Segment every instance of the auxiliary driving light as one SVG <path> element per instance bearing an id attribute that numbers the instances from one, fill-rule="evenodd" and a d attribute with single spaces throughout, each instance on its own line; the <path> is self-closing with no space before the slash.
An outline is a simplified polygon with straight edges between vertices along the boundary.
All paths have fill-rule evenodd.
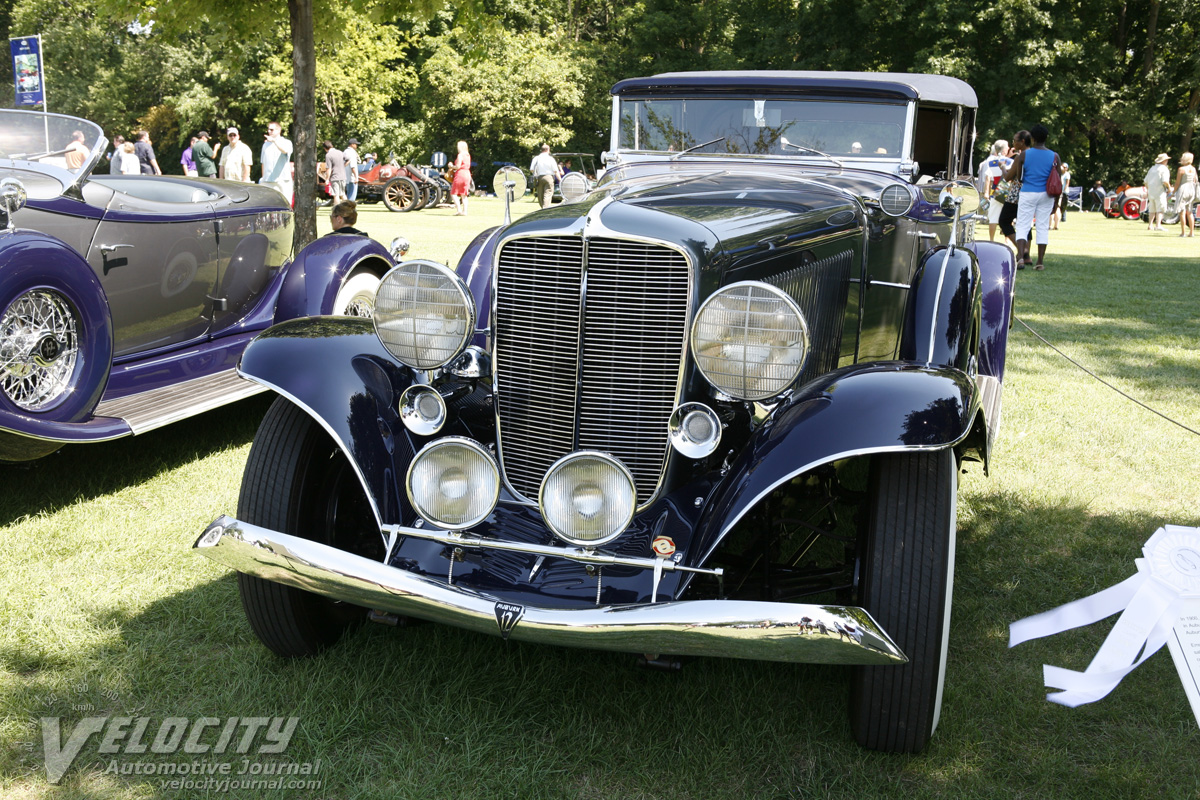
<path id="1" fill-rule="evenodd" d="M 722 433 L 722 424 L 716 412 L 702 403 L 690 402 L 681 405 L 675 409 L 668 422 L 668 434 L 671 445 L 682 455 L 695 459 L 706 457 L 716 450 L 720 442 Z"/>
<path id="2" fill-rule="evenodd" d="M 446 404 L 439 392 L 427 385 L 414 384 L 405 389 L 399 400 L 399 415 L 405 427 L 413 433 L 424 436 L 433 435 L 441 429 L 447 418 Z"/>
<path id="3" fill-rule="evenodd" d="M 375 329 L 382 344 L 400 362 L 414 369 L 429 370 L 445 365 L 460 353 L 474 333 L 476 311 L 472 295 L 460 277 L 446 266 L 425 260 L 411 260 L 398 265 L 384 276 L 377 292 L 373 318 Z"/>
<path id="4" fill-rule="evenodd" d="M 631 473 L 620 461 L 604 453 L 593 451 L 579 451 L 561 458 L 551 466 L 543 480 L 539 494 L 539 505 L 545 522 L 554 534 L 570 544 L 588 547 L 596 546 L 609 542 L 625 531 L 632 519 L 636 504 L 636 491 Z"/>
<path id="5" fill-rule="evenodd" d="M 428 522 L 445 529 L 456 530 L 469 528 L 484 520 L 496 506 L 499 492 L 499 472 L 495 460 L 485 447 L 474 441 L 463 437 L 445 437 L 429 444 L 416 455 L 409 468 L 406 480 L 407 495 L 417 513 Z"/>

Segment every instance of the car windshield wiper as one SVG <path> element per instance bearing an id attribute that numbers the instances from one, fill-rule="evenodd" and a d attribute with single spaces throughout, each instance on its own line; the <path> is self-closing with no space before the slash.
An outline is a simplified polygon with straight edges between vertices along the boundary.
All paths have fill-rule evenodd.
<path id="1" fill-rule="evenodd" d="M 803 145 L 792 143 L 785 137 L 780 138 L 781 145 L 785 148 L 790 147 L 802 152 L 806 152 L 814 154 L 827 159 L 841 167 L 843 163 L 836 158 L 819 150 Z"/>
<path id="2" fill-rule="evenodd" d="M 718 138 L 690 147 L 672 156 L 670 160 L 675 160 L 686 154 L 690 153 L 704 147 L 724 141 L 726 137 L 718 137 Z"/>

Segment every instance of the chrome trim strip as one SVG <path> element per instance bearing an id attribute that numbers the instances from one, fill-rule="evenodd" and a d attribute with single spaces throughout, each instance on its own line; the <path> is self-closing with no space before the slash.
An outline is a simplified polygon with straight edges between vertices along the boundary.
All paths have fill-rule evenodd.
<path id="1" fill-rule="evenodd" d="M 245 379 L 233 368 L 223 371 L 135 394 L 103 401 L 94 409 L 93 416 L 120 418 L 128 424 L 135 436 L 264 392 L 263 386 Z"/>
<path id="2" fill-rule="evenodd" d="M 895 665 L 907 662 L 906 656 L 865 610 L 855 607 L 725 600 L 700 600 L 589 608 L 565 609 L 526 606 L 510 638 L 549 644 L 626 652 L 734 658 L 788 662 Z M 495 611 L 500 598 L 392 567 L 318 543 L 222 517 L 211 524 L 193 545 L 201 554 L 238 571 L 361 606 L 450 624 L 472 631 L 502 636 Z"/>

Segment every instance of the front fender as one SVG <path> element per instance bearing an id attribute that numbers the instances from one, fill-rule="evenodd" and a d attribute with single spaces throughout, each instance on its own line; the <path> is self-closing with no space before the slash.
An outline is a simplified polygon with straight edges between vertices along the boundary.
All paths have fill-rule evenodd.
<path id="1" fill-rule="evenodd" d="M 1002 381 L 1006 357 L 1008 334 L 1011 324 L 1015 287 L 1015 257 L 1008 247 L 996 242 L 977 242 L 973 245 L 980 266 L 981 306 L 979 357 L 979 373 Z"/>
<path id="2" fill-rule="evenodd" d="M 310 243 L 301 250 L 289 266 L 275 308 L 274 321 L 279 322 L 303 317 L 330 314 L 338 291 L 347 277 L 357 269 L 367 269 L 381 277 L 395 264 L 382 244 L 364 236 L 350 235 L 326 235 Z"/>
<path id="3" fill-rule="evenodd" d="M 925 252 L 912 283 L 898 355 L 902 360 L 935 365 L 948 365 L 964 371 L 968 370 L 971 357 L 975 354 L 980 312 L 980 269 L 975 253 L 964 247 L 940 247 Z"/>
<path id="4" fill-rule="evenodd" d="M 969 435 L 980 404 L 978 389 L 970 377 L 958 369 L 901 362 L 875 362 L 839 369 L 809 384 L 775 410 L 731 465 L 729 474 L 708 505 L 698 530 L 698 551 L 705 560 L 726 534 L 754 505 L 784 483 L 818 466 L 851 457 L 883 452 L 937 450 L 955 446 Z"/>
<path id="5" fill-rule="evenodd" d="M 337 443 L 356 472 L 380 524 L 399 524 L 413 520 L 409 504 L 401 491 L 408 466 L 415 451 L 412 443 L 396 412 L 400 393 L 413 382 L 413 372 L 394 362 L 381 345 L 370 320 L 347 317 L 302 318 L 273 327 L 254 340 L 245 350 L 238 369 L 244 377 L 270 388 L 305 410 Z"/>

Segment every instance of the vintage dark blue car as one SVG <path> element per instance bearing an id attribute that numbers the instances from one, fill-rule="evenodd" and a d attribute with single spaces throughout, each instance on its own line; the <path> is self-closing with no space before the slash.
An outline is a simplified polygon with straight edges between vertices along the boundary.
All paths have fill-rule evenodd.
<path id="1" fill-rule="evenodd" d="M 28 461 L 50 454 L 65 444 L 102 441 L 144 432 L 264 390 L 261 385 L 238 377 L 235 366 L 245 346 L 257 334 L 279 321 L 331 312 L 369 315 L 379 278 L 396 264 L 386 248 L 362 236 L 320 238 L 292 259 L 292 210 L 281 194 L 271 187 L 207 179 L 97 173 L 95 169 L 105 156 L 107 141 L 96 125 L 74 117 L 0 109 L 0 461 Z"/>
<path id="2" fill-rule="evenodd" d="M 971 181 L 976 95 L 962 80 L 928 75 L 801 72 L 670 73 L 616 84 L 607 172 L 587 195 L 479 236 L 455 269 L 425 261 L 408 261 L 383 278 L 372 320 L 300 319 L 274 327 L 246 348 L 240 371 L 278 394 L 249 455 L 237 517 L 218 518 L 195 543 L 200 553 L 236 569 L 249 624 L 267 647 L 286 657 L 317 652 L 358 620 L 417 617 L 513 639 L 630 652 L 661 666 L 681 655 L 852 664 L 851 726 L 864 747 L 912 752 L 925 746 L 940 716 L 954 570 L 957 473 L 969 461 L 987 466 L 997 429 L 1015 271 L 1009 249 L 973 237 L 978 196 Z"/>

